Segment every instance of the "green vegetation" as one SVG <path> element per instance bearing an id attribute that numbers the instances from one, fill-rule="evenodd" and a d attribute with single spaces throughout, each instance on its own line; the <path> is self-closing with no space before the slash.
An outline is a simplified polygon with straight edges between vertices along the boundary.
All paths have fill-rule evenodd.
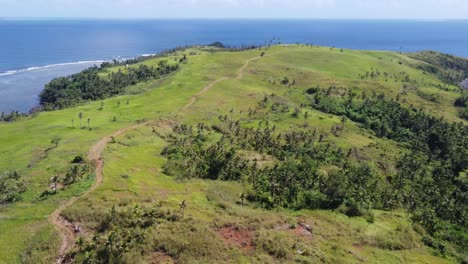
<path id="1" fill-rule="evenodd" d="M 460 117 L 466 120 L 468 120 L 468 92 L 464 91 L 463 90 L 461 97 L 457 98 L 454 104 L 456 107 L 460 107 L 462 109 L 460 112 Z"/>
<path id="2" fill-rule="evenodd" d="M 12 111 L 10 114 L 0 113 L 0 122 L 13 122 L 19 120 L 21 118 L 26 116 L 26 114 L 21 113 L 17 111 Z"/>
<path id="3" fill-rule="evenodd" d="M 22 179 L 20 174 L 16 171 L 11 171 L 0 175 L 0 204 L 12 203 L 17 201 L 21 199 L 21 194 L 27 190 L 27 186 L 26 182 Z"/>
<path id="4" fill-rule="evenodd" d="M 123 93 L 126 87 L 142 82 L 163 77 L 179 68 L 179 64 L 170 64 L 165 60 L 160 60 L 157 68 L 142 64 L 137 67 L 132 67 L 127 69 L 127 73 L 123 73 L 121 70 L 108 74 L 107 78 L 103 78 L 99 77 L 99 73 L 109 66 L 108 63 L 100 67 L 93 67 L 76 74 L 66 77 L 56 78 L 46 85 L 40 96 L 40 102 L 45 110 L 54 110 L 72 106 L 85 101 L 102 99 Z M 187 57 L 182 57 L 179 62 L 185 62 Z"/>
<path id="5" fill-rule="evenodd" d="M 467 121 L 460 116 L 466 102 L 455 81 L 459 73 L 446 76 L 451 66 L 408 55 L 389 52 L 360 51 L 303 45 L 280 45 L 262 48 L 246 47 L 236 50 L 217 46 L 191 47 L 126 64 L 110 63 L 48 85 L 47 104 L 51 110 L 0 124 L 0 145 L 1 197 L 10 197 L 0 208 L 0 263 L 52 263 L 61 247 L 61 238 L 47 218 L 58 207 L 71 199 L 75 202 L 65 207 L 61 214 L 63 221 L 74 227 L 74 245 L 65 258 L 80 263 L 295 263 L 454 263 L 467 261 Z M 82 197 L 99 175 L 90 171 L 102 165 L 103 181 Z M 428 64 L 438 68 L 437 72 L 425 70 Z"/>
<path id="6" fill-rule="evenodd" d="M 429 73 L 437 75 L 440 79 L 450 84 L 456 85 L 458 86 L 463 80 L 468 79 L 468 60 L 450 55 L 432 51 L 425 51 L 417 53 L 411 54 L 410 53 L 410 57 L 426 62 L 428 64 L 419 64 L 417 67 Z"/>
<path id="7" fill-rule="evenodd" d="M 430 233 L 451 241 L 462 251 L 468 244 L 466 237 L 468 224 L 466 197 L 467 178 L 458 176 L 466 169 L 468 162 L 468 128 L 460 123 L 448 123 L 426 115 L 421 111 L 406 109 L 396 102 L 386 102 L 383 95 L 373 98 L 365 98 L 360 102 L 352 95 L 336 98 L 332 95 L 333 89 L 329 89 L 327 94 L 319 90 L 315 90 L 311 105 L 320 110 L 338 115 L 345 115 L 354 121 L 364 124 L 366 128 L 373 130 L 378 137 L 386 137 L 407 143 L 411 152 L 402 156 L 397 163 L 398 171 L 395 175 L 383 172 L 384 176 L 377 174 L 367 162 L 353 162 L 352 151 L 337 147 L 333 140 L 323 141 L 323 134 L 318 134 L 316 129 L 289 131 L 282 133 L 276 132 L 276 126 L 270 127 L 267 120 L 264 128 L 260 125 L 256 130 L 249 128 L 239 120 L 229 120 L 221 116 L 222 124 L 212 125 L 213 129 L 223 135 L 215 142 L 209 141 L 210 127 L 203 123 L 198 124 L 196 132 L 189 126 L 175 126 L 174 131 L 179 135 L 169 140 L 173 143 L 162 152 L 169 160 L 165 167 L 165 174 L 216 180 L 242 181 L 248 188 L 247 199 L 269 209 L 280 206 L 295 209 L 338 209 L 349 216 L 364 216 L 372 222 L 372 209 L 385 209 L 406 208 L 416 222 L 422 224 Z M 257 160 L 252 164 L 240 156 L 238 149 L 254 151 L 262 155 L 270 155 L 280 161 L 269 167 L 259 169 Z M 334 129 L 344 130 L 346 119 L 342 119 L 342 124 Z M 266 108 L 267 96 L 260 105 Z M 453 225 L 456 231 L 446 227 Z"/>

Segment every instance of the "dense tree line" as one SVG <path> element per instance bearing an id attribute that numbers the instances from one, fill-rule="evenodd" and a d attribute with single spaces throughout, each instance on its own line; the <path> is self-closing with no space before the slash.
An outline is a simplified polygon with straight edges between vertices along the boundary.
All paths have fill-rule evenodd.
<path id="1" fill-rule="evenodd" d="M 174 127 L 174 134 L 169 137 L 171 144 L 162 152 L 169 158 L 164 168 L 167 174 L 183 177 L 240 181 L 247 183 L 250 189 L 244 197 L 267 208 L 284 207 L 295 209 L 310 208 L 337 209 L 351 216 L 362 215 L 372 221 L 371 209 L 386 209 L 404 208 L 412 214 L 414 220 L 424 226 L 434 237 L 426 238 L 426 243 L 442 250 L 444 241 L 451 241 L 459 250 L 468 247 L 467 231 L 468 217 L 468 180 L 465 175 L 468 165 L 468 127 L 460 123 L 449 123 L 441 119 L 430 116 L 418 109 L 404 107 L 394 100 L 388 100 L 382 95 L 367 96 L 341 92 L 331 89 L 324 91 L 318 88 L 309 89 L 311 106 L 322 111 L 346 117 L 373 131 L 377 137 L 386 137 L 406 144 L 410 151 L 401 157 L 397 163 L 398 173 L 385 175 L 366 162 L 353 159 L 353 149 L 344 149 L 336 146 L 329 138 L 313 129 L 295 129 L 281 133 L 267 122 L 262 120 L 258 128 L 246 127 L 241 120 L 231 120 L 227 115 L 219 117 L 220 124 L 209 125 L 202 123 L 194 127 L 183 125 Z M 246 150 L 271 156 L 276 161 L 270 166 L 259 166 L 260 162 L 241 154 Z M 274 103 L 270 106 L 278 113 L 288 114 L 288 110 Z M 213 139 L 212 133 L 221 133 L 222 137 L 217 140 Z M 259 104 L 265 107 L 265 100 Z M 249 111 L 249 121 L 253 111 Z"/>
<path id="2" fill-rule="evenodd" d="M 124 91 L 126 86 L 133 85 L 139 82 L 160 78 L 178 69 L 179 64 L 171 64 L 164 60 L 159 62 L 158 67 L 147 66 L 142 64 L 137 67 L 128 67 L 125 72 L 121 70 L 108 74 L 107 78 L 101 78 L 98 74 L 102 72 L 103 67 L 93 67 L 76 74 L 66 77 L 57 78 L 46 84 L 45 88 L 40 95 L 40 102 L 45 110 L 51 110 L 69 107 L 81 102 L 93 100 L 99 100 L 108 97 L 120 94 Z"/>
<path id="3" fill-rule="evenodd" d="M 362 124 L 367 128 L 373 130 L 378 137 L 385 137 L 399 141 L 410 143 L 413 149 L 427 153 L 433 159 L 448 161 L 449 167 L 453 174 L 457 175 L 464 170 L 468 168 L 468 127 L 461 123 L 450 123 L 440 118 L 436 118 L 427 114 L 420 109 L 403 107 L 397 100 L 386 100 L 384 94 L 367 97 L 364 93 L 359 96 L 349 91 L 346 95 L 333 95 L 333 91 L 326 91 L 319 90 L 311 96 L 311 105 L 315 108 L 324 112 L 339 115 L 344 115 L 354 121 Z"/>
<path id="4" fill-rule="evenodd" d="M 428 64 L 418 64 L 418 68 L 435 75 L 445 82 L 454 85 L 458 86 L 463 80 L 468 79 L 468 59 L 458 57 L 433 51 L 425 51 L 421 52 L 409 54 L 410 57 L 426 62 Z"/>
<path id="5" fill-rule="evenodd" d="M 22 118 L 22 117 L 26 117 L 27 115 L 23 113 L 21 113 L 17 111 L 13 111 L 9 114 L 7 114 L 3 112 L 0 113 L 0 122 L 13 122 L 18 120 Z"/>
<path id="6" fill-rule="evenodd" d="M 382 198 L 376 196 L 376 189 L 380 178 L 376 172 L 365 163 L 360 164 L 353 162 L 350 158 L 352 151 L 340 148 L 331 143 L 324 141 L 324 135 L 315 131 L 292 131 L 285 133 L 278 133 L 275 128 L 266 123 L 261 129 L 243 128 L 240 121 L 233 121 L 223 118 L 223 123 L 209 127 L 204 124 L 199 124 L 196 129 L 184 125 L 173 128 L 176 134 L 171 136 L 171 144 L 163 152 L 169 159 L 165 166 L 165 172 L 171 175 L 178 175 L 182 177 L 241 181 L 249 183 L 252 189 L 246 196 L 249 200 L 257 202 L 266 208 L 285 207 L 296 209 L 308 208 L 313 209 L 319 208 L 334 209 L 343 205 L 351 214 L 359 215 L 370 208 L 381 207 Z M 242 156 L 240 150 L 249 150 L 270 155 L 279 160 L 274 166 L 260 167 L 256 160 L 252 160 Z M 212 143 L 208 135 L 215 131 L 224 135 L 218 140 Z M 326 173 L 323 168 L 332 166 L 337 169 Z"/>
<path id="7" fill-rule="evenodd" d="M 448 228 L 453 240 L 458 240 L 457 244 L 463 248 L 468 248 L 468 241 L 466 237 L 468 224 L 468 179 L 466 175 L 468 167 L 468 127 L 461 123 L 449 123 L 440 118 L 436 118 L 426 114 L 422 110 L 413 108 L 406 108 L 394 100 L 386 100 L 383 95 L 368 98 L 350 93 L 344 96 L 333 95 L 324 91 L 315 89 L 310 104 L 315 108 L 328 113 L 344 115 L 354 121 L 362 124 L 367 128 L 373 130 L 378 137 L 385 137 L 399 141 L 408 143 L 411 152 L 403 156 L 398 163 L 398 173 L 392 178 L 392 199 L 398 206 L 402 206 L 412 213 L 415 220 L 421 223 L 434 234 L 439 234 L 449 226 L 464 229 L 453 233 L 454 228 Z M 447 239 L 447 232 L 442 232 L 442 237 Z"/>
<path id="8" fill-rule="evenodd" d="M 213 47 L 218 48 L 224 51 L 229 51 L 234 52 L 243 51 L 261 48 L 261 46 L 253 45 L 246 45 L 246 44 L 239 46 L 230 46 L 218 41 L 216 41 L 206 45 L 209 47 Z"/>
<path id="9" fill-rule="evenodd" d="M 197 46 L 181 46 L 173 48 L 163 50 L 154 54 L 136 57 L 137 58 L 132 58 L 124 60 L 117 60 L 115 59 L 111 62 L 104 62 L 101 66 L 102 68 L 106 68 L 114 66 L 123 66 L 140 63 L 151 59 L 166 57 L 179 51 L 181 51 Z"/>
<path id="10" fill-rule="evenodd" d="M 456 99 L 456 100 L 454 103 L 455 106 L 460 108 L 460 117 L 465 119 L 468 120 L 468 91 L 462 91 L 462 93 L 460 97 Z"/>

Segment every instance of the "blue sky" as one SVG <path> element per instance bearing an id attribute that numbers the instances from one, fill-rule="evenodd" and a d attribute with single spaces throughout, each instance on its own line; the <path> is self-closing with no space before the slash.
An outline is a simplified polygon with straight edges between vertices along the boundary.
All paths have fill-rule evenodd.
<path id="1" fill-rule="evenodd" d="M 143 0 L 0 0 L 0 17 L 46 17 L 69 18 L 214 18 L 296 18 L 367 19 L 468 19 L 468 0 Z"/>

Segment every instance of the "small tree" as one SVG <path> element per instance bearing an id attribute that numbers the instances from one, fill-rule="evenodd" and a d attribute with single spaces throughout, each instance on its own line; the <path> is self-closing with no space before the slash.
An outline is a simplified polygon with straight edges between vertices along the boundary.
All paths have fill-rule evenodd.
<path id="1" fill-rule="evenodd" d="M 246 197 L 245 193 L 241 193 L 239 196 L 239 197 L 241 200 L 241 204 L 243 207 L 244 203 L 244 200 Z"/>
<path id="2" fill-rule="evenodd" d="M 187 207 L 186 201 L 184 199 L 179 205 L 181 214 L 183 215 L 181 216 L 184 216 L 184 212 L 186 207 Z"/>
<path id="3" fill-rule="evenodd" d="M 59 136 L 54 136 L 51 141 L 51 143 L 55 145 L 56 148 L 58 146 L 61 139 Z"/>
<path id="4" fill-rule="evenodd" d="M 82 123 L 83 113 L 81 112 L 79 112 L 79 116 L 78 114 L 80 121 L 80 129 L 82 127 Z"/>
<path id="5" fill-rule="evenodd" d="M 292 115 L 293 117 L 298 118 L 300 115 L 302 111 L 301 110 L 299 107 L 295 107 L 294 111 Z"/>
<path id="6" fill-rule="evenodd" d="M 341 121 L 341 123 L 340 134 L 341 136 L 344 131 L 345 125 L 347 121 L 347 117 L 346 116 L 342 116 Z"/>

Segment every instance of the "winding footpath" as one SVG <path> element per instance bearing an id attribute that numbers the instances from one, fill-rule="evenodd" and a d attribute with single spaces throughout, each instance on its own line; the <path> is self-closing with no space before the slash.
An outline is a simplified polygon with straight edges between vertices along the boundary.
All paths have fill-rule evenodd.
<path id="1" fill-rule="evenodd" d="M 185 110 L 192 106 L 196 101 L 199 97 L 208 91 L 215 85 L 220 82 L 227 80 L 233 79 L 233 78 L 226 77 L 222 77 L 222 78 L 216 80 L 212 82 L 206 86 L 201 90 L 191 97 L 189 103 L 185 105 L 181 110 Z M 242 79 L 244 71 L 248 66 L 250 62 L 257 60 L 261 58 L 261 56 L 257 57 L 255 57 L 246 61 L 244 65 L 239 69 L 237 75 L 234 79 L 238 80 Z M 273 53 L 268 56 L 270 56 L 277 53 Z"/>
<path id="2" fill-rule="evenodd" d="M 93 145 L 89 151 L 87 156 L 88 160 L 95 163 L 95 175 L 96 179 L 90 188 L 90 189 L 78 196 L 72 198 L 58 207 L 48 218 L 50 222 L 60 234 L 62 240 L 58 257 L 56 261 L 57 264 L 65 263 L 66 259 L 65 258 L 67 253 L 74 245 L 77 235 L 74 230 L 73 224 L 60 215 L 66 208 L 74 204 L 78 199 L 87 195 L 97 189 L 103 183 L 103 169 L 104 163 L 102 157 L 102 153 L 109 142 L 111 141 L 112 137 L 117 137 L 129 131 L 143 127 L 149 124 L 151 122 L 146 122 L 120 129 L 109 136 L 104 137 Z M 260 59 L 262 56 L 258 56 L 246 61 L 244 65 L 239 69 L 235 78 L 224 77 L 216 80 L 207 85 L 201 90 L 191 97 L 190 101 L 181 110 L 186 110 L 194 104 L 200 96 L 209 91 L 216 84 L 223 81 L 233 79 L 239 80 L 243 77 L 244 71 L 252 61 Z M 274 53 L 268 55 L 273 55 Z"/>
<path id="3" fill-rule="evenodd" d="M 72 224 L 60 215 L 66 208 L 70 206 L 80 198 L 85 196 L 97 189 L 103 183 L 103 175 L 102 171 L 104 163 L 102 159 L 102 154 L 107 144 L 111 141 L 112 137 L 116 137 L 134 129 L 142 127 L 148 124 L 148 122 L 138 124 L 118 130 L 111 135 L 103 138 L 93 145 L 90 150 L 87 157 L 90 162 L 95 162 L 95 174 L 96 180 L 88 190 L 79 196 L 76 196 L 59 206 L 48 218 L 48 219 L 60 233 L 62 242 L 56 263 L 63 263 L 67 252 L 72 248 L 77 237 Z"/>

